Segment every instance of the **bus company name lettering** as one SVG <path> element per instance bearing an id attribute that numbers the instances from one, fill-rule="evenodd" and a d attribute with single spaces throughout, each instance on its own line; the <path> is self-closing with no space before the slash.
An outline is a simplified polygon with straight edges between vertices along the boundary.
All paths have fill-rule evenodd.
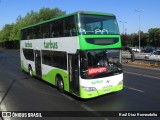
<path id="1" fill-rule="evenodd" d="M 58 49 L 58 42 L 53 42 L 50 40 L 49 42 L 45 42 L 44 40 L 44 48 L 57 49 Z"/>
<path id="2" fill-rule="evenodd" d="M 93 84 L 91 85 L 103 83 L 103 80 L 98 80 L 90 82 Z"/>
<path id="3" fill-rule="evenodd" d="M 32 48 L 32 42 L 31 44 L 28 40 L 28 42 L 25 42 L 25 47 L 30 48 Z"/>

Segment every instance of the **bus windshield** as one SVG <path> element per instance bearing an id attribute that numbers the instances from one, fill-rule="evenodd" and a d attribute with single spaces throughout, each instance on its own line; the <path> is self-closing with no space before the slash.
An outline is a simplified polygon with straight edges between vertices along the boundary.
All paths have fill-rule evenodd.
<path id="1" fill-rule="evenodd" d="M 95 35 L 100 34 L 110 34 L 114 35 L 115 34 L 119 34 L 118 23 L 117 25 L 116 17 L 114 16 L 97 15 L 89 14 L 79 14 L 78 19 L 79 34 L 84 34 L 88 35 L 92 34 L 90 35 L 97 34 Z"/>
<path id="2" fill-rule="evenodd" d="M 104 77 L 116 75 L 122 73 L 121 55 L 121 53 L 119 49 L 111 49 L 109 50 L 95 50 L 81 51 L 80 55 L 81 57 L 81 61 L 80 59 L 81 65 L 81 77 L 85 79 L 99 78 Z"/>

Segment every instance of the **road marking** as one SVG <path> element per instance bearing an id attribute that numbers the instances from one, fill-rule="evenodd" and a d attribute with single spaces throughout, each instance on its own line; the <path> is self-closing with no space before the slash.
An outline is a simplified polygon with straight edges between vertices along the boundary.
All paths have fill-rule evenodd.
<path id="1" fill-rule="evenodd" d="M 147 75 L 142 75 L 145 77 L 154 78 L 155 79 L 159 79 L 160 81 L 160 78 L 158 77 Z"/>
<path id="2" fill-rule="evenodd" d="M 102 115 L 89 107 L 83 104 L 80 104 L 81 107 L 88 111 L 97 116 L 101 116 Z M 71 97 L 63 93 L 61 93 L 61 95 L 72 101 L 76 100 Z M 104 120 L 108 120 L 109 119 L 105 117 Z"/>
<path id="3" fill-rule="evenodd" d="M 72 101 L 74 101 L 74 99 L 73 98 L 69 96 L 64 93 L 61 93 L 61 95 Z"/>
<path id="4" fill-rule="evenodd" d="M 100 114 L 89 107 L 83 104 L 80 105 L 80 106 L 90 112 L 97 116 L 100 116 Z"/>
<path id="5" fill-rule="evenodd" d="M 160 69 L 159 68 L 155 68 L 142 66 L 131 65 L 127 64 L 123 64 L 123 66 L 125 66 L 129 67 L 127 66 L 131 67 L 142 68 L 150 70 L 155 70 L 160 71 Z"/>
<path id="6" fill-rule="evenodd" d="M 80 104 L 81 107 L 88 111 L 97 116 L 101 116 L 102 115 L 91 108 L 83 104 Z M 61 93 L 61 95 L 72 101 L 76 100 L 71 97 L 63 93 Z M 108 120 L 109 119 L 105 117 L 104 120 Z"/>
<path id="7" fill-rule="evenodd" d="M 88 111 L 94 111 L 94 110 L 83 104 L 79 105 Z"/>
<path id="8" fill-rule="evenodd" d="M 132 74 L 141 76 L 146 77 L 157 79 L 159 79 L 160 81 L 160 78 L 158 77 L 147 75 L 145 75 L 137 73 L 124 71 L 124 73 Z"/>
<path id="9" fill-rule="evenodd" d="M 90 112 L 98 117 L 99 116 L 101 116 L 101 114 L 89 107 L 83 104 L 80 105 L 80 106 Z M 104 117 L 104 120 L 110 120 L 108 118 Z"/>
<path id="10" fill-rule="evenodd" d="M 124 86 L 125 88 L 136 91 L 143 93 L 145 92 L 142 90 L 141 90 L 134 88 L 126 86 Z"/>

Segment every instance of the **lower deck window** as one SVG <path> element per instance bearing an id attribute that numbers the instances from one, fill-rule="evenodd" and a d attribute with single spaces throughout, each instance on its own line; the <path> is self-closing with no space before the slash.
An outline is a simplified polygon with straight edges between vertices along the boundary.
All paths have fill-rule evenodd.
<path id="1" fill-rule="evenodd" d="M 25 57 L 25 59 L 29 60 L 34 61 L 34 50 L 32 49 L 23 49 L 23 53 Z"/>
<path id="2" fill-rule="evenodd" d="M 55 67 L 66 70 L 67 68 L 67 53 L 65 52 L 58 51 L 54 51 L 42 50 L 42 63 L 47 65 Z"/>

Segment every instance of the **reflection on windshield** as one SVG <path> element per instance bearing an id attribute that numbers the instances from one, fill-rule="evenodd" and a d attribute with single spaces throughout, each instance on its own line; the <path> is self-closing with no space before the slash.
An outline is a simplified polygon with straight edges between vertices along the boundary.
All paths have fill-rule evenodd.
<path id="1" fill-rule="evenodd" d="M 97 15 L 84 14 L 80 14 L 79 17 L 79 23 L 78 25 L 79 29 L 79 33 L 82 34 L 88 34 L 86 35 L 93 34 L 119 34 L 119 31 L 117 23 L 116 18 L 115 16 Z"/>
<path id="2" fill-rule="evenodd" d="M 91 78 L 104 77 L 118 74 L 122 73 L 122 68 L 120 50 L 118 49 L 113 49 L 111 50 L 99 50 L 85 51 L 81 51 L 81 77 L 84 78 Z"/>

